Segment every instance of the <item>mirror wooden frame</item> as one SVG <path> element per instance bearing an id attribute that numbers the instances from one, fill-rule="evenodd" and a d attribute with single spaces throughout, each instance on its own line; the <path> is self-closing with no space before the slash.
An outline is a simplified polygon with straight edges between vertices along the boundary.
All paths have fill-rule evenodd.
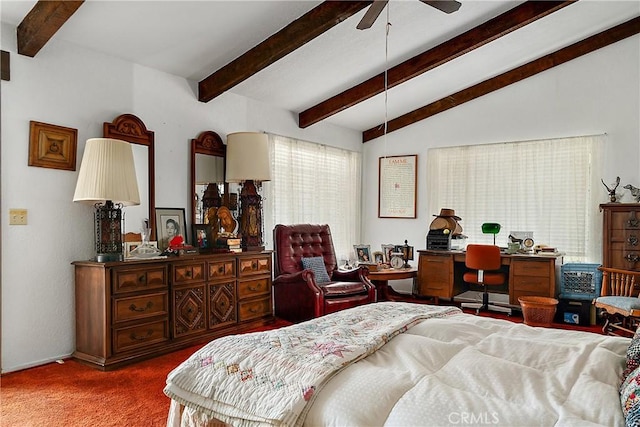
<path id="1" fill-rule="evenodd" d="M 191 199 L 191 212 L 192 224 L 196 224 L 196 154 L 201 154 L 219 157 L 223 157 L 223 163 L 226 167 L 224 160 L 226 157 L 226 146 L 219 135 L 213 131 L 204 131 L 199 134 L 197 138 L 191 140 L 191 185 L 190 189 Z M 225 192 L 227 187 L 225 184 Z"/>
<path id="2" fill-rule="evenodd" d="M 143 121 L 133 114 L 122 114 L 117 117 L 110 123 L 104 121 L 103 128 L 103 137 L 123 140 L 134 144 L 145 145 L 148 149 L 148 193 L 149 215 L 148 213 L 149 224 L 152 231 L 151 241 L 156 239 L 155 208 L 155 199 L 154 136 L 154 132 L 147 129 Z"/>

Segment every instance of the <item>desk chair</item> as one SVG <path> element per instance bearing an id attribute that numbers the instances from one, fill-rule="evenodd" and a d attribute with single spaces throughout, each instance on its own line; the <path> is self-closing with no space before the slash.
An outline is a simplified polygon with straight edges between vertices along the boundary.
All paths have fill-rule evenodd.
<path id="1" fill-rule="evenodd" d="M 482 303 L 462 303 L 461 308 L 475 308 L 477 314 L 481 311 L 486 311 L 491 310 L 504 313 L 511 315 L 512 311 L 511 308 L 489 304 L 489 299 L 488 286 L 497 286 L 505 284 L 505 275 L 499 270 L 501 266 L 501 255 L 499 247 L 494 245 L 483 245 L 469 244 L 466 250 L 465 263 L 467 270 L 463 276 L 464 282 L 483 286 Z"/>
<path id="2" fill-rule="evenodd" d="M 601 309 L 605 321 L 603 332 L 608 335 L 617 335 L 629 337 L 633 336 L 640 322 L 640 300 L 638 296 L 632 296 L 636 294 L 635 288 L 640 282 L 640 271 L 630 271 L 614 268 L 598 267 L 603 273 L 601 291 L 601 295 L 593 301 L 595 307 Z"/>

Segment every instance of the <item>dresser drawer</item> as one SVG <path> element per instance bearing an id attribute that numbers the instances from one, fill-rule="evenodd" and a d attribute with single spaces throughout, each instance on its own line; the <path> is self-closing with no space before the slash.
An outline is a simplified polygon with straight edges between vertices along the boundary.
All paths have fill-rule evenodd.
<path id="1" fill-rule="evenodd" d="M 222 279 L 235 278 L 236 274 L 235 264 L 235 259 L 230 259 L 226 260 L 223 260 L 212 262 L 207 263 L 208 279 L 210 280 L 215 280 Z"/>
<path id="2" fill-rule="evenodd" d="M 197 282 L 205 280 L 205 261 L 199 261 L 201 262 L 177 263 L 173 266 L 173 284 L 179 285 L 180 284 L 185 284 Z"/>
<path id="3" fill-rule="evenodd" d="M 113 322 L 116 323 L 168 314 L 168 291 L 138 296 L 134 297 L 114 298 L 113 307 Z"/>
<path id="4" fill-rule="evenodd" d="M 619 211 L 617 212 L 612 212 L 612 216 L 611 229 L 614 230 L 618 229 L 621 230 L 640 230 L 640 211 L 633 210 L 626 212 Z"/>
<path id="5" fill-rule="evenodd" d="M 268 256 L 257 256 L 255 257 L 239 258 L 238 263 L 239 272 L 238 276 L 241 277 L 250 276 L 252 275 L 269 273 L 271 271 L 271 267 L 270 262 L 271 258 Z"/>
<path id="6" fill-rule="evenodd" d="M 256 296 L 267 294 L 270 292 L 270 288 L 271 284 L 269 278 L 264 278 L 260 279 L 243 281 L 238 281 L 238 298 L 241 299 L 250 298 Z"/>
<path id="7" fill-rule="evenodd" d="M 516 291 L 522 291 L 537 292 L 538 295 L 546 295 L 547 291 L 548 291 L 550 286 L 549 281 L 549 277 L 529 276 L 513 276 L 513 282 L 509 285 Z"/>
<path id="8" fill-rule="evenodd" d="M 265 316 L 271 315 L 272 311 L 271 300 L 271 295 L 268 296 L 251 300 L 241 301 L 239 305 L 239 320 L 243 321 Z"/>
<path id="9" fill-rule="evenodd" d="M 167 288 L 166 268 L 163 264 L 159 266 L 149 266 L 133 268 L 121 268 L 113 270 L 113 293 L 119 293 Z"/>
<path id="10" fill-rule="evenodd" d="M 113 351 L 116 353 L 143 347 L 163 342 L 169 340 L 169 326 L 168 319 L 151 322 L 128 327 L 118 328 L 113 330 Z"/>
<path id="11" fill-rule="evenodd" d="M 515 276 L 529 276 L 544 277 L 548 284 L 548 278 L 550 275 L 550 263 L 546 260 L 540 262 L 531 260 L 525 261 L 513 260 L 510 268 Z"/>

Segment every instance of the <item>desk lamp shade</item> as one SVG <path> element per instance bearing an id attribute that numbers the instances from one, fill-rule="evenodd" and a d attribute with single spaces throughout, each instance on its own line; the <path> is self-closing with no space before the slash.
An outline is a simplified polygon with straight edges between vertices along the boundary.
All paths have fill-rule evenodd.
<path id="1" fill-rule="evenodd" d="M 485 234 L 493 234 L 493 243 L 495 246 L 496 234 L 498 234 L 499 233 L 501 229 L 501 225 L 497 223 L 484 223 L 481 225 L 482 233 Z"/>
<path id="2" fill-rule="evenodd" d="M 232 183 L 243 183 L 242 190 L 240 194 L 240 229 L 243 250 L 264 250 L 262 235 L 262 200 L 258 192 L 261 182 L 271 180 L 271 166 L 269 152 L 268 136 L 264 133 L 250 132 L 240 132 L 227 135 L 226 162 L 226 181 Z"/>
<path id="3" fill-rule="evenodd" d="M 139 205 L 140 201 L 132 150 L 128 142 L 114 139 L 102 138 L 95 138 L 87 140 L 74 195 L 73 201 L 91 203 L 95 206 L 95 238 L 96 260 L 102 262 L 122 260 L 122 206 Z"/>

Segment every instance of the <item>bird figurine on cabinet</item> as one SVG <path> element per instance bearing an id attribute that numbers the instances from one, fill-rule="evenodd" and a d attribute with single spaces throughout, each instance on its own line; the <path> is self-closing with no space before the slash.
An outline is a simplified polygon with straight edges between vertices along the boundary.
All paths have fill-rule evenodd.
<path id="1" fill-rule="evenodd" d="M 620 178 L 619 175 L 616 179 L 615 186 L 612 185 L 614 184 L 611 184 L 613 188 L 611 188 L 605 183 L 603 179 L 601 179 L 601 181 L 607 190 L 608 191 L 609 199 L 611 203 L 616 203 L 618 200 L 618 195 L 616 194 L 616 190 L 620 183 Z"/>

